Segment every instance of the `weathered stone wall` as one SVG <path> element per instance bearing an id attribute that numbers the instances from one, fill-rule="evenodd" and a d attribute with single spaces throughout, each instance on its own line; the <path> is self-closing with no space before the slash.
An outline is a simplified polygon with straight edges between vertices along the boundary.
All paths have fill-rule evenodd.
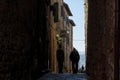
<path id="1" fill-rule="evenodd" d="M 118 53 L 118 57 L 119 61 L 118 64 L 119 74 L 118 75 L 119 79 L 117 80 L 120 80 L 120 1 L 118 0 L 117 0 L 118 2 L 118 12 L 117 10 L 118 16 L 118 51 L 119 49 Z"/>
<path id="2" fill-rule="evenodd" d="M 46 68 L 47 65 L 46 65 L 45 61 L 47 61 L 47 57 L 46 53 L 47 53 L 46 46 L 48 41 L 47 42 L 46 35 L 46 25 L 44 24 L 46 20 L 45 11 L 45 7 L 44 3 L 42 1 L 41 4 L 43 4 L 38 6 L 38 4 L 37 0 L 0 0 L 0 80 L 32 80 L 32 77 L 37 74 L 36 71 L 42 70 Z M 41 11 L 41 15 L 38 13 L 40 13 L 40 8 L 44 10 Z M 44 31 L 43 33 L 40 31 Z M 43 53 L 43 55 L 40 54 Z M 37 69 L 38 67 L 39 69 L 39 70 Z M 37 7 L 41 7 L 39 8 Z M 44 44 L 45 42 L 46 44 Z M 43 61 L 43 65 L 42 63 Z M 41 49 L 42 48 L 44 49 Z"/>
<path id="3" fill-rule="evenodd" d="M 36 19 L 35 12 L 35 3 L 31 1 L 23 0 L 19 1 L 1 0 L 0 3 L 0 58 L 1 56 L 0 65 L 0 80 L 9 80 L 7 79 L 16 80 L 14 79 L 19 80 L 23 77 L 29 75 L 29 72 L 28 72 L 32 64 L 31 60 L 31 55 L 30 51 L 32 43 L 32 32 L 33 26 L 35 26 L 36 25 L 35 20 Z"/>
<path id="4" fill-rule="evenodd" d="M 107 63 L 105 63 L 106 61 L 106 57 L 104 53 L 104 47 L 103 49 L 104 43 L 103 45 L 104 41 L 104 27 L 106 27 L 106 22 L 105 24 L 106 20 L 105 15 L 106 15 L 105 8 L 106 4 L 105 6 L 106 3 L 105 0 L 97 1 L 99 0 L 88 0 L 88 21 L 87 36 L 87 60 L 86 58 L 87 62 L 86 64 L 87 68 L 87 72 L 90 77 L 90 80 L 105 80 L 105 78 L 106 78 L 104 74 L 105 74 L 104 69 L 105 71 L 105 66 L 103 66 Z"/>
<path id="5" fill-rule="evenodd" d="M 114 36 L 115 20 L 115 14 L 114 9 L 115 11 L 115 4 L 114 0 L 100 0 L 102 1 L 94 0 L 88 0 L 88 21 L 87 38 L 87 65 L 86 63 L 87 68 L 87 72 L 90 77 L 90 80 L 114 80 Z"/>
<path id="6" fill-rule="evenodd" d="M 105 51 L 107 59 L 106 68 L 106 72 L 107 80 L 114 80 L 114 60 L 115 52 L 114 54 L 115 50 L 114 45 L 115 35 L 114 37 L 115 31 L 115 1 L 113 0 L 107 0 L 106 3 L 106 25 L 107 29 L 106 27 L 105 32 L 106 36 L 104 37 L 105 41 L 105 45 L 106 47 Z"/>
<path id="7" fill-rule="evenodd" d="M 120 24 L 120 11 L 119 13 L 120 9 L 120 1 L 118 0 L 117 0 L 118 2 L 118 8 L 119 6 L 118 11 L 118 19 L 119 17 L 118 24 L 118 43 L 119 47 L 118 50 L 119 50 L 118 54 L 119 62 L 118 61 L 119 65 L 118 63 L 119 71 L 119 75 L 118 73 L 119 79 L 120 80 L 120 41 L 119 43 L 120 39 L 120 26 L 119 28 Z"/>

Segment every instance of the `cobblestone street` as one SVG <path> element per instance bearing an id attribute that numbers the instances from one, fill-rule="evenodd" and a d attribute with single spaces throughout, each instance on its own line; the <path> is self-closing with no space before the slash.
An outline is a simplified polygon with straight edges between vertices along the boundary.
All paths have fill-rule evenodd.
<path id="1" fill-rule="evenodd" d="M 88 76 L 84 73 L 74 74 L 67 73 L 59 74 L 53 73 L 49 73 L 45 75 L 39 79 L 37 80 L 88 80 Z"/>

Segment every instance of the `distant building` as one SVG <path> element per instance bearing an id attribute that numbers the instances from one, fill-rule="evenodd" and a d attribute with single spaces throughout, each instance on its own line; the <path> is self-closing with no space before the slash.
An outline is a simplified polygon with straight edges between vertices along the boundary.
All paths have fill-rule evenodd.
<path id="1" fill-rule="evenodd" d="M 56 59 L 56 51 L 58 47 L 59 44 L 61 44 L 63 49 L 64 49 L 65 55 L 64 70 L 64 72 L 66 72 L 70 71 L 69 65 L 70 67 L 69 57 L 68 57 L 71 50 L 72 50 L 73 42 L 72 44 L 73 34 L 72 36 L 73 32 L 73 26 L 75 26 L 75 22 L 74 24 L 73 20 L 69 20 L 69 16 L 72 16 L 72 14 L 67 4 L 65 3 L 61 0 L 58 1 L 52 1 L 51 4 L 50 19 L 50 23 L 51 43 L 50 42 L 51 46 L 51 52 L 49 62 L 49 68 L 51 71 L 52 72 L 58 72 L 58 67 Z"/>

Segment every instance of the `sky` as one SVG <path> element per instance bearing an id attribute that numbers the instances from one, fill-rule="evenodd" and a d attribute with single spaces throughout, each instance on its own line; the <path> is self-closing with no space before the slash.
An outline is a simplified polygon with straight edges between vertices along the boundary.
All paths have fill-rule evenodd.
<path id="1" fill-rule="evenodd" d="M 84 0 L 64 0 L 65 3 L 67 3 L 73 15 L 72 17 L 68 17 L 73 20 L 76 25 L 77 26 L 73 27 L 73 47 L 74 47 L 78 50 L 80 54 L 84 54 L 81 52 L 85 52 L 85 32 L 84 28 L 85 30 L 84 25 Z"/>

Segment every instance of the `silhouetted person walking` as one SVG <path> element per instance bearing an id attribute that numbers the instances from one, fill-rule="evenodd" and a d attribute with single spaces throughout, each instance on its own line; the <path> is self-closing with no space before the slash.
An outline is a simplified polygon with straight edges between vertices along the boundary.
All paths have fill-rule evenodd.
<path id="1" fill-rule="evenodd" d="M 62 73 L 63 68 L 64 56 L 64 51 L 62 50 L 62 46 L 60 44 L 59 47 L 57 51 L 57 59 L 58 63 L 59 73 Z"/>
<path id="2" fill-rule="evenodd" d="M 70 59 L 72 62 L 72 67 L 73 73 L 77 73 L 78 71 L 78 64 L 80 57 L 78 52 L 74 47 L 72 51 L 70 54 Z"/>
<path id="3" fill-rule="evenodd" d="M 82 72 L 84 72 L 84 66 L 82 64 L 81 71 Z"/>

